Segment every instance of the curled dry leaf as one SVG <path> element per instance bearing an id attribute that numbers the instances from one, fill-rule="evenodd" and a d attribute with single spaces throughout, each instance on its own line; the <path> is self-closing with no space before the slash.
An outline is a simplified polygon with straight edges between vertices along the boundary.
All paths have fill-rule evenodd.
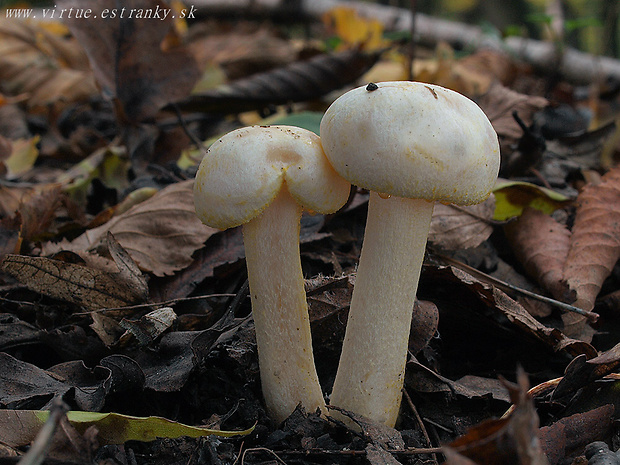
<path id="1" fill-rule="evenodd" d="M 118 268 L 118 272 L 114 273 L 81 265 L 43 257 L 32 257 L 20 255 L 7 255 L 2 264 L 2 270 L 15 278 L 32 290 L 51 297 L 75 303 L 91 310 L 109 307 L 119 307 L 145 301 L 148 291 L 147 284 L 136 265 L 122 248 L 116 243 L 112 237 L 108 236 L 107 242 L 109 250 Z"/>
<path id="2" fill-rule="evenodd" d="M 528 274 L 536 279 L 538 283 L 555 297 L 560 299 L 566 287 L 562 284 L 562 271 L 568 252 L 570 236 L 570 231 L 551 217 L 536 209 L 527 206 L 521 216 L 516 220 L 507 224 L 505 228 L 506 235 L 518 260 L 522 263 Z"/>
<path id="3" fill-rule="evenodd" d="M 489 238 L 493 230 L 492 223 L 495 207 L 494 197 L 492 196 L 481 204 L 465 207 L 459 207 L 452 205 L 436 204 L 434 208 L 428 240 L 434 245 L 446 250 L 456 250 L 476 247 Z"/>
<path id="4" fill-rule="evenodd" d="M 563 271 L 563 276 L 572 294 L 564 296 L 566 301 L 574 300 L 572 304 L 585 310 L 592 310 L 603 283 L 611 273 L 620 256 L 620 166 L 606 173 L 600 184 L 587 186 L 577 198 L 577 209 L 568 254 Z M 584 317 L 574 314 L 570 319 L 570 328 L 566 328 L 564 332 L 576 334 L 585 324 Z"/>
<path id="5" fill-rule="evenodd" d="M 111 232 L 118 241 L 143 270 L 151 272 L 157 276 L 171 275 L 176 271 L 191 265 L 193 252 L 202 247 L 207 239 L 218 230 L 204 226 L 195 215 L 192 185 L 193 179 L 169 185 L 147 200 L 135 206 L 101 226 L 87 231 L 72 242 L 73 250 L 97 249 L 101 246 L 107 232 Z"/>

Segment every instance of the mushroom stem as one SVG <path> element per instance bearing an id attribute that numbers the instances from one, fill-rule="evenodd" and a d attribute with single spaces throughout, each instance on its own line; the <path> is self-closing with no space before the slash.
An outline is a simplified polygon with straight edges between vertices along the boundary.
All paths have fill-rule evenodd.
<path id="1" fill-rule="evenodd" d="M 370 196 L 365 233 L 339 366 L 329 403 L 393 427 L 398 415 L 404 376 L 412 314 L 434 203 L 424 200 L 395 197 L 384 198 L 373 192 Z"/>
<path id="2" fill-rule="evenodd" d="M 244 241 L 253 315 L 255 324 L 262 388 L 266 406 L 277 422 L 281 422 L 291 414 L 300 402 L 307 412 L 314 412 L 318 408 L 324 409 L 324 399 L 314 364 L 309 319 L 300 258 L 299 239 L 302 207 L 293 199 L 285 184 L 276 198 L 261 214 L 243 226 Z"/>

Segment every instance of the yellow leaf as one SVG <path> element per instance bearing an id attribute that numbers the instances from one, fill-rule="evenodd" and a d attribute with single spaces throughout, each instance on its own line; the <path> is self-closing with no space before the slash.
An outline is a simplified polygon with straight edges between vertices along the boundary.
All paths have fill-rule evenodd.
<path id="1" fill-rule="evenodd" d="M 67 413 L 67 420 L 82 434 L 89 426 L 95 426 L 98 431 L 98 440 L 103 444 L 122 444 L 130 440 L 143 441 L 152 441 L 158 438 L 200 437 L 213 435 L 223 437 L 243 436 L 251 433 L 255 427 L 240 431 L 225 431 L 196 426 L 189 426 L 160 417 L 138 417 L 113 413 L 105 413 L 78 411 L 71 411 Z M 50 411 L 24 410 L 0 410 L 0 432 L 4 443 L 14 447 L 27 445 L 33 440 L 43 424 L 47 421 L 50 415 Z"/>
<path id="2" fill-rule="evenodd" d="M 28 139 L 19 139 L 12 142 L 12 152 L 8 159 L 4 161 L 7 170 L 6 179 L 15 179 L 17 178 L 31 169 L 38 158 L 39 152 L 37 146 L 40 138 L 38 135 Z"/>
<path id="3" fill-rule="evenodd" d="M 383 26 L 381 22 L 375 19 L 364 18 L 358 15 L 357 11 L 351 8 L 343 7 L 335 7 L 324 14 L 323 18 L 323 22 L 333 29 L 335 35 L 341 39 L 346 47 L 361 45 L 367 50 L 374 50 L 382 47 L 386 44 L 382 36 L 383 32 Z"/>
<path id="4" fill-rule="evenodd" d="M 513 217 L 520 216 L 524 209 L 528 206 L 549 214 L 571 201 L 569 197 L 555 191 L 526 182 L 510 181 L 498 181 L 493 191 L 495 196 L 496 204 L 494 219 L 499 221 L 503 221 Z"/>

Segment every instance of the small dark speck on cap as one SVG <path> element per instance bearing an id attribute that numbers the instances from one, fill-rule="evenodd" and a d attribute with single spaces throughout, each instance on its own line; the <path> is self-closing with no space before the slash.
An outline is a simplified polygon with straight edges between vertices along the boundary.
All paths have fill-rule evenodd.
<path id="1" fill-rule="evenodd" d="M 366 90 L 370 92 L 373 91 L 374 91 L 378 89 L 378 85 L 372 82 L 371 82 L 367 85 Z"/>

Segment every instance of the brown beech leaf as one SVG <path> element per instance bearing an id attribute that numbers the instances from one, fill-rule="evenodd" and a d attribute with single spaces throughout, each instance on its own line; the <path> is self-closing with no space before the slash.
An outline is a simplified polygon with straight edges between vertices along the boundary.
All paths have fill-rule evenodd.
<path id="1" fill-rule="evenodd" d="M 570 236 L 570 231 L 551 217 L 536 209 L 527 206 L 518 219 L 509 223 L 505 227 L 506 235 L 518 260 L 522 263 L 526 271 L 544 288 L 557 298 L 561 298 L 565 288 L 562 282 L 562 271 L 568 252 Z"/>
<path id="2" fill-rule="evenodd" d="M 135 206 L 101 226 L 87 231 L 72 242 L 72 246 L 79 250 L 96 249 L 100 247 L 108 231 L 113 233 L 115 237 L 142 269 L 158 276 L 169 275 L 191 264 L 193 252 L 202 247 L 205 241 L 218 230 L 204 226 L 195 214 L 193 195 L 193 179 L 170 185 L 147 200 Z"/>
<path id="3" fill-rule="evenodd" d="M 108 234 L 107 241 L 108 249 L 118 268 L 118 272 L 114 273 L 77 264 L 44 257 L 34 257 L 19 255 L 7 255 L 2 264 L 2 270 L 9 274 L 32 290 L 51 297 L 75 303 L 91 310 L 113 307 L 120 307 L 145 301 L 148 291 L 147 284 L 136 265 L 118 243 Z"/>
<path id="4" fill-rule="evenodd" d="M 434 208 L 428 240 L 434 245 L 446 250 L 456 250 L 476 247 L 489 238 L 493 230 L 491 223 L 496 205 L 492 196 L 481 204 L 465 207 L 459 207 L 437 203 Z"/>
<path id="5" fill-rule="evenodd" d="M 305 61 L 296 62 L 286 66 L 245 78 L 200 94 L 196 94 L 184 100 L 177 102 L 175 106 L 184 111 L 222 113 L 234 113 L 260 109 L 271 104 L 284 104 L 315 99 L 355 81 L 379 59 L 379 53 L 369 53 L 358 50 L 348 50 L 331 54 L 320 55 Z"/>
<path id="6" fill-rule="evenodd" d="M 167 34 L 172 34 L 173 17 L 146 19 L 117 15 L 117 18 L 107 17 L 102 11 L 116 11 L 119 3 L 115 0 L 62 0 L 58 5 L 67 8 L 74 7 L 83 9 L 90 8 L 94 15 L 88 20 L 73 18 L 68 20 L 68 27 L 85 49 L 97 80 L 106 92 L 118 99 L 127 118 L 133 122 L 140 122 L 153 117 L 161 107 L 170 102 L 184 97 L 189 94 L 200 74 L 194 58 L 183 45 L 166 50 L 163 44 Z M 122 5 L 127 9 L 150 9 L 154 11 L 170 10 L 166 4 L 158 0 L 126 0 Z"/>
<path id="7" fill-rule="evenodd" d="M 565 296 L 565 300 L 584 310 L 592 310 L 603 283 L 609 275 L 620 257 L 620 166 L 604 175 L 600 184 L 586 186 L 577 199 L 577 210 L 567 257 L 563 271 L 563 276 L 571 292 L 570 296 Z M 565 328 L 565 332 L 570 329 L 566 334 L 576 334 L 584 324 L 584 317 L 574 314 L 570 319 L 570 328 Z"/>

